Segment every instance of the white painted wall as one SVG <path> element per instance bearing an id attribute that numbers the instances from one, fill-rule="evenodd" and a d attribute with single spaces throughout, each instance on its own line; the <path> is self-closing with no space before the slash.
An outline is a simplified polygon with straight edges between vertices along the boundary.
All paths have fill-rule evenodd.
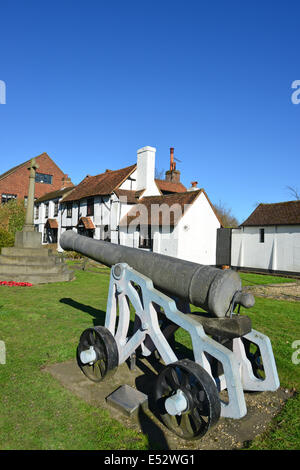
<path id="1" fill-rule="evenodd" d="M 179 222 L 178 227 L 179 246 L 178 251 L 178 257 L 193 262 L 209 265 L 216 265 L 216 247 L 217 229 L 220 228 L 220 224 L 204 193 L 201 193 L 191 206 L 188 209 L 185 214 Z"/>
<path id="2" fill-rule="evenodd" d="M 179 242 L 178 231 L 178 227 L 173 227 L 164 226 L 160 227 L 152 227 L 153 233 L 153 251 L 165 255 L 174 257 L 178 257 L 178 250 Z"/>
<path id="3" fill-rule="evenodd" d="M 134 192 L 137 188 L 137 170 L 136 170 L 131 174 L 132 175 L 128 178 L 121 184 L 119 189 L 134 190 Z"/>
<path id="4" fill-rule="evenodd" d="M 276 226 L 244 227 L 240 229 L 236 229 L 232 230 L 232 242 L 231 265 L 238 267 L 247 267 L 251 268 L 283 271 L 300 272 L 300 225 L 284 226 Z M 264 227 L 265 231 L 264 243 L 260 243 L 259 238 L 259 229 Z"/>
<path id="5" fill-rule="evenodd" d="M 216 265 L 216 245 L 217 229 L 220 228 L 220 224 L 205 195 L 201 193 L 191 206 L 187 210 L 178 223 L 173 229 L 167 226 L 159 227 L 152 227 L 153 239 L 153 252 L 175 257 L 202 264 Z M 128 229 L 124 228 L 120 228 L 120 238 L 121 244 L 133 247 L 138 247 L 138 242 L 139 234 L 130 227 Z"/>
<path id="6" fill-rule="evenodd" d="M 60 208 L 58 211 L 58 215 L 54 217 L 55 202 L 57 198 L 56 199 L 43 202 L 39 204 L 39 215 L 37 218 L 35 217 L 36 213 L 36 211 L 34 208 L 34 224 L 38 227 L 38 231 L 42 233 L 44 232 L 44 227 L 46 222 L 48 218 L 55 219 L 59 222 L 60 212 Z M 46 206 L 48 202 L 48 207 L 49 207 L 48 211 L 48 215 L 46 218 Z M 42 237 L 42 244 L 44 244 L 43 239 Z"/>

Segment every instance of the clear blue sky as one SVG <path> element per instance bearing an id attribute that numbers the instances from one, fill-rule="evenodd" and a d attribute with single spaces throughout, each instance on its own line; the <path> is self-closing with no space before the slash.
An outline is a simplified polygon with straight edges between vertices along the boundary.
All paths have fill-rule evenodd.
<path id="1" fill-rule="evenodd" d="M 292 103 L 292 82 L 300 78 L 299 46 L 300 42 L 300 5 L 293 1 L 230 1 L 124 0 L 24 1 L 2 0 L 0 6 L 0 80 L 6 81 L 6 105 L 0 104 L 0 174 L 15 165 L 46 151 L 76 184 L 88 174 L 98 174 L 107 168 L 116 169 L 135 163 L 137 149 L 148 144 L 157 148 L 157 169 L 168 169 L 170 147 L 175 147 L 175 155 L 183 162 L 176 167 L 181 170 L 183 183 L 188 187 L 194 179 L 206 190 L 213 203 L 224 202 L 241 222 L 251 213 L 256 202 L 277 202 L 291 199 L 286 185 L 300 187 L 300 106 Z"/>

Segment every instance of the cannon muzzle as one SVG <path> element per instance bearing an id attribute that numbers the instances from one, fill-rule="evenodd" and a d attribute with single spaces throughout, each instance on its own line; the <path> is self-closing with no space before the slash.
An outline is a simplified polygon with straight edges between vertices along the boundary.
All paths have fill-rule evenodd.
<path id="1" fill-rule="evenodd" d="M 217 317 L 224 317 L 234 308 L 234 304 L 239 304 L 247 308 L 254 306 L 254 297 L 250 294 L 242 293 L 241 279 L 234 270 L 223 270 L 207 265 L 203 265 L 156 253 L 144 251 L 140 249 L 132 248 L 86 237 L 69 230 L 61 234 L 60 244 L 63 249 L 77 252 L 109 267 L 118 263 L 126 263 L 140 273 L 152 279 L 155 288 L 169 295 L 174 296 L 201 308 Z"/>

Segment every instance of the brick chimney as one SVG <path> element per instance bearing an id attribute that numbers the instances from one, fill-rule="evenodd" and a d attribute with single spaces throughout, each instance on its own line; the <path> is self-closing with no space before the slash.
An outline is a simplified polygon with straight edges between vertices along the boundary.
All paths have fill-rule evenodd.
<path id="1" fill-rule="evenodd" d="M 165 176 L 165 180 L 174 183 L 179 183 L 180 181 L 180 171 L 176 170 L 176 163 L 174 160 L 174 148 L 170 148 L 170 170 L 166 171 Z"/>
<path id="2" fill-rule="evenodd" d="M 200 189 L 197 187 L 198 182 L 197 181 L 193 181 L 192 183 L 191 181 L 191 187 L 187 190 L 190 191 L 196 191 Z"/>
<path id="3" fill-rule="evenodd" d="M 62 179 L 62 189 L 68 187 L 73 187 L 74 185 L 71 180 L 70 177 L 69 178 L 67 174 L 65 174 Z"/>

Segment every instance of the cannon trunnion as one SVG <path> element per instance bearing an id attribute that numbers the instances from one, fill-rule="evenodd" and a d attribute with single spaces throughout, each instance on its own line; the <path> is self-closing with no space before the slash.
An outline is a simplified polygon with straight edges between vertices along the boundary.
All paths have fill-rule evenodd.
<path id="1" fill-rule="evenodd" d="M 89 327 L 81 335 L 77 350 L 78 366 L 91 381 L 100 382 L 126 360 L 135 357 L 137 351 L 144 357 L 156 355 L 165 366 L 156 378 L 154 393 L 156 414 L 172 432 L 185 439 L 199 439 L 217 422 L 220 416 L 239 419 L 247 413 L 244 390 L 256 391 L 275 390 L 279 387 L 278 375 L 270 341 L 268 337 L 252 329 L 250 318 L 234 312 L 237 306 L 239 311 L 241 305 L 248 308 L 254 305 L 253 295 L 243 293 L 238 274 L 230 270 L 223 271 L 214 267 L 201 265 L 166 256 L 95 240 L 68 231 L 62 234 L 60 242 L 63 249 L 73 250 L 111 267 L 111 272 L 105 322 L 105 326 Z M 181 358 L 174 344 L 174 334 L 180 327 L 190 335 L 193 359 Z M 190 304 L 199 307 L 204 310 L 191 313 Z M 134 322 L 133 331 L 129 328 L 132 316 L 134 310 Z"/>

